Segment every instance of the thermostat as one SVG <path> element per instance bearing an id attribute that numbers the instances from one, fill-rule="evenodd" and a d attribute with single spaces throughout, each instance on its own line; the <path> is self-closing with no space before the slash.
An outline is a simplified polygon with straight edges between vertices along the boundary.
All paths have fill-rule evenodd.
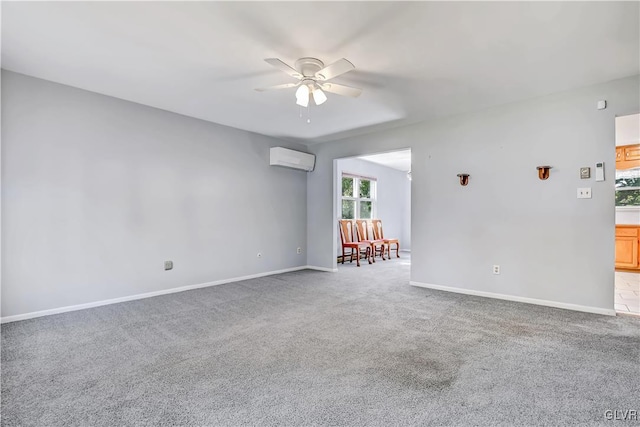
<path id="1" fill-rule="evenodd" d="M 598 162 L 597 164 L 596 162 L 595 175 L 595 181 L 603 181 L 605 180 L 604 175 L 604 163 L 602 162 Z"/>

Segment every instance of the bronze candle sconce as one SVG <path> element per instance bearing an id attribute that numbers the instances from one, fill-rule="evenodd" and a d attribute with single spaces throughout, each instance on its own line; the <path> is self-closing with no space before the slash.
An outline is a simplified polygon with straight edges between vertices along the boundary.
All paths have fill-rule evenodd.
<path id="1" fill-rule="evenodd" d="M 468 184 L 470 175 L 465 173 L 460 173 L 462 174 L 457 174 L 460 180 L 460 185 L 465 186 L 469 185 Z"/>
<path id="2" fill-rule="evenodd" d="M 537 166 L 539 180 L 545 180 L 549 179 L 551 166 Z"/>

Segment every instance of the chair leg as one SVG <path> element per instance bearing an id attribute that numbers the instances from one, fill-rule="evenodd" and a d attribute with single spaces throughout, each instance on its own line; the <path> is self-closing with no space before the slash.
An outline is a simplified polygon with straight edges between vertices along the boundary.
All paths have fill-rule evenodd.
<path id="1" fill-rule="evenodd" d="M 369 250 L 371 256 L 371 253 L 373 253 L 373 257 L 370 258 L 373 258 L 373 262 L 375 263 L 375 248 L 372 243 L 372 246 L 371 244 L 370 248 L 366 248 Z"/>
<path id="2" fill-rule="evenodd" d="M 342 256 L 341 263 L 344 264 L 345 253 L 345 249 L 346 248 L 342 247 Z"/>
<path id="3" fill-rule="evenodd" d="M 399 253 L 399 248 L 400 246 L 399 241 L 396 245 L 396 254 L 397 258 L 400 258 Z"/>
<path id="4" fill-rule="evenodd" d="M 358 247 L 356 250 L 357 255 L 356 257 L 357 267 L 360 267 L 360 251 Z M 352 250 L 352 255 L 353 253 L 353 248 Z"/>
<path id="5" fill-rule="evenodd" d="M 383 260 L 386 260 L 384 253 L 384 244 L 381 245 L 381 251 L 380 249 L 381 256 Z"/>
<path id="6" fill-rule="evenodd" d="M 367 256 L 368 258 L 369 264 L 372 264 L 372 257 L 373 258 L 371 253 L 371 249 L 369 246 L 366 251 Z M 373 260 L 374 263 L 376 261 L 374 260 Z"/>

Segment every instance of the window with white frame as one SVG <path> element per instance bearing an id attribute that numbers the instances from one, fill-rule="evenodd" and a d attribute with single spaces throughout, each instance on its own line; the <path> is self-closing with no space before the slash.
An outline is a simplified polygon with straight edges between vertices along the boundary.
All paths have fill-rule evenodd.
<path id="1" fill-rule="evenodd" d="M 341 212 L 341 219 L 368 219 L 375 218 L 376 210 L 376 179 L 347 174 L 342 174 L 342 181 Z"/>

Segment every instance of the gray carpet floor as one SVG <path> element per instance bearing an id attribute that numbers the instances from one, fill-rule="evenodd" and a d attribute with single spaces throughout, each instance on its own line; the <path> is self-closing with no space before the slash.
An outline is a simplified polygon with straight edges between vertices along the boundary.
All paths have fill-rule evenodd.
<path id="1" fill-rule="evenodd" d="M 505 425 L 634 425 L 638 422 L 606 421 L 605 410 L 640 410 L 640 319 L 602 316 L 409 287 L 409 258 L 405 253 L 402 258 L 364 266 L 346 265 L 337 273 L 302 271 L 2 325 L 1 360 L 2 426 L 256 425 Z"/>

